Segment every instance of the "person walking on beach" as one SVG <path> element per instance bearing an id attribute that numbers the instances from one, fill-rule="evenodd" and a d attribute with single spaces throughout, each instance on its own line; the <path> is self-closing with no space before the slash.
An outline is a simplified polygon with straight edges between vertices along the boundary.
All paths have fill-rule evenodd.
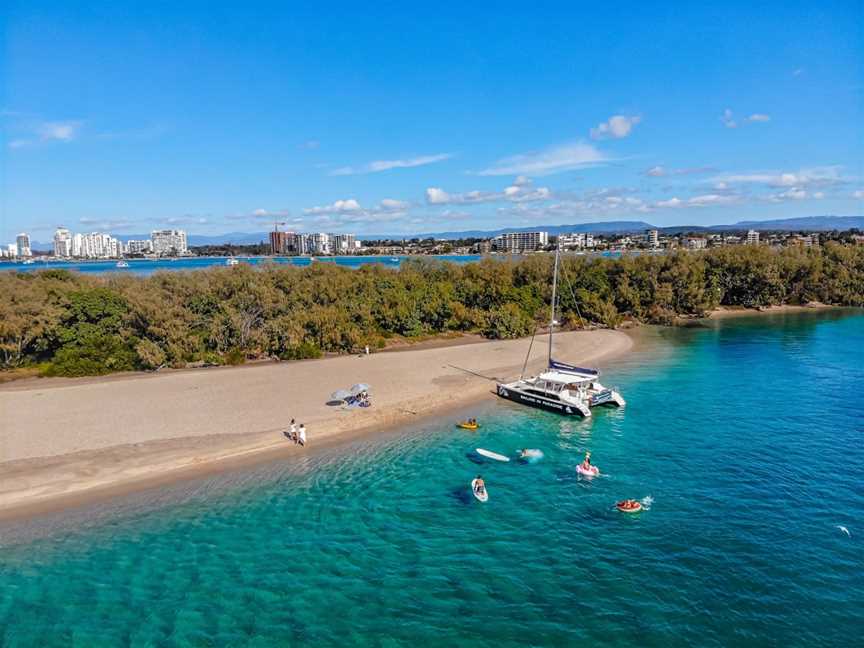
<path id="1" fill-rule="evenodd" d="M 297 441 L 301 446 L 305 446 L 306 440 L 306 430 L 305 425 L 301 423 L 298 430 Z"/>
<path id="2" fill-rule="evenodd" d="M 294 417 L 293 419 L 292 417 L 290 425 L 288 438 L 296 443 L 297 443 L 297 428 Z"/>

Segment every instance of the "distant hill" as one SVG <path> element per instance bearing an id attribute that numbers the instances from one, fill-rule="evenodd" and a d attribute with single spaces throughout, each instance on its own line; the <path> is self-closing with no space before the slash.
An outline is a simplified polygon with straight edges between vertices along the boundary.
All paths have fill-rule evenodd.
<path id="1" fill-rule="evenodd" d="M 490 238 L 507 232 L 546 231 L 553 235 L 566 233 L 623 234 L 640 233 L 648 229 L 656 229 L 671 235 L 688 232 L 709 232 L 754 230 L 763 231 L 793 231 L 797 230 L 818 231 L 847 230 L 856 228 L 864 231 L 864 216 L 830 216 L 826 215 L 761 221 L 742 221 L 732 224 L 706 226 L 686 225 L 659 227 L 643 221 L 614 221 L 583 223 L 563 225 L 539 225 L 531 227 L 455 231 L 409 234 L 367 234 L 357 235 L 362 240 L 425 238 L 451 239 L 468 238 Z M 268 240 L 269 231 L 253 233 L 235 232 L 213 235 L 188 234 L 189 246 L 217 245 L 229 243 L 239 245 L 249 245 Z M 116 235 L 121 241 L 150 238 L 148 234 L 138 234 Z M 35 242 L 31 245 L 37 250 L 51 250 L 51 243 Z"/>

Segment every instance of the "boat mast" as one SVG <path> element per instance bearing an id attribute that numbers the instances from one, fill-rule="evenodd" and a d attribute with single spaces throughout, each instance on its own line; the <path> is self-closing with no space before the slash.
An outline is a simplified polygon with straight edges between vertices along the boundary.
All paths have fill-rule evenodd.
<path id="1" fill-rule="evenodd" d="M 551 305 L 551 313 L 548 348 L 548 362 L 551 367 L 552 360 L 552 337 L 555 324 L 556 301 L 557 293 L 557 283 L 560 247 L 556 247 L 556 251 L 554 263 L 553 279 Z"/>

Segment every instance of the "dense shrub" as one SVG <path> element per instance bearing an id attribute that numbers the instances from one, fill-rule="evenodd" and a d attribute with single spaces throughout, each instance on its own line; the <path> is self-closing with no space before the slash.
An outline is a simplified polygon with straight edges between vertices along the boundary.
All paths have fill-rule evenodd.
<path id="1" fill-rule="evenodd" d="M 490 258 L 463 266 L 426 259 L 408 261 L 399 271 L 372 264 L 355 270 L 323 263 L 301 268 L 273 264 L 157 274 L 146 279 L 132 276 L 92 277 L 56 269 L 27 274 L 0 271 L 0 369 L 47 363 L 49 372 L 58 375 L 85 375 L 197 363 L 238 363 L 250 358 L 312 359 L 326 352 L 343 353 L 381 347 L 392 336 L 417 337 L 452 331 L 475 331 L 493 339 L 525 336 L 548 320 L 552 255 L 536 255 L 517 261 Z M 568 257 L 562 259 L 559 318 L 565 326 L 616 326 L 625 318 L 668 325 L 683 317 L 698 316 L 719 305 L 754 307 L 817 300 L 834 304 L 864 306 L 864 248 L 831 243 L 821 248 L 773 250 L 762 246 L 720 248 L 702 253 L 626 256 L 619 259 Z"/>

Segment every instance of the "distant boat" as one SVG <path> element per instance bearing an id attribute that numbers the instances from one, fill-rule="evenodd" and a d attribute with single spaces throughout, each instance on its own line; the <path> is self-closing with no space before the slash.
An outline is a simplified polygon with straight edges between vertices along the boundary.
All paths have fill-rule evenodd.
<path id="1" fill-rule="evenodd" d="M 390 261 L 396 263 L 400 262 L 400 259 L 397 257 L 392 257 L 391 256 Z"/>
<path id="2" fill-rule="evenodd" d="M 24 266 L 25 265 L 30 265 L 35 263 L 35 260 L 33 259 L 27 259 L 23 261 Z"/>
<path id="3" fill-rule="evenodd" d="M 128 263 L 124 260 L 121 260 L 116 263 L 116 267 L 119 268 L 128 268 L 130 267 Z"/>
<path id="4" fill-rule="evenodd" d="M 226 265 L 229 266 L 235 266 L 239 264 L 239 262 L 236 258 L 232 257 L 226 260 Z"/>

